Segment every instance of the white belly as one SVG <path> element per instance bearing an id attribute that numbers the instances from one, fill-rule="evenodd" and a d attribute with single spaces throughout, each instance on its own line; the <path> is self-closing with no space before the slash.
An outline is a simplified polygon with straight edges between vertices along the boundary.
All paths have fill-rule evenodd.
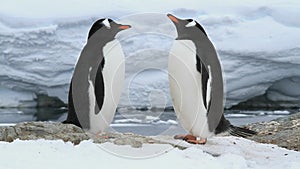
<path id="1" fill-rule="evenodd" d="M 214 134 L 209 131 L 207 121 L 207 111 L 203 103 L 202 91 L 201 74 L 197 71 L 196 66 L 196 55 L 195 46 L 192 41 L 184 40 L 178 40 L 174 42 L 174 43 L 172 48 L 170 52 L 168 65 L 169 77 L 170 91 L 176 115 L 180 122 L 183 128 L 195 136 L 206 138 Z"/>
<path id="2" fill-rule="evenodd" d="M 105 63 L 104 67 L 102 71 L 104 83 L 105 90 L 104 91 L 104 99 L 101 111 L 97 115 L 93 112 L 90 112 L 90 127 L 91 125 L 90 132 L 93 133 L 97 133 L 102 132 L 109 126 L 113 119 L 118 103 L 120 98 L 124 80 L 125 74 L 125 61 L 123 52 L 121 46 L 117 40 L 114 40 L 106 45 L 103 49 L 103 53 L 105 58 Z M 90 105 L 93 106 L 92 102 L 96 103 L 96 99 L 91 96 Z M 90 84 L 90 92 L 94 92 L 93 86 Z M 93 108 L 89 111 L 94 110 Z"/>

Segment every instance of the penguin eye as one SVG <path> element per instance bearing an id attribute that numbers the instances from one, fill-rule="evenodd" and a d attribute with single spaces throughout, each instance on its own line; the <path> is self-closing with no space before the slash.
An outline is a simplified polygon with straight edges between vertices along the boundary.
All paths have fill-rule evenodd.
<path id="1" fill-rule="evenodd" d="M 184 26 L 186 27 L 191 27 L 196 26 L 196 22 L 194 20 L 190 19 L 186 20 L 190 22 Z"/>
<path id="2" fill-rule="evenodd" d="M 111 27 L 109 20 L 107 18 L 102 22 L 107 29 L 110 29 Z"/>

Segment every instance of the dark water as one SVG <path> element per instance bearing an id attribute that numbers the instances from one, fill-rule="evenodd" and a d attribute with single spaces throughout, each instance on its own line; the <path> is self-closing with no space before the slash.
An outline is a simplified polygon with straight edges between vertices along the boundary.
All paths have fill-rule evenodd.
<path id="1" fill-rule="evenodd" d="M 110 128 L 108 129 L 109 131 L 128 132 L 144 135 L 172 134 L 175 134 L 179 132 L 184 132 L 177 120 L 175 113 L 172 111 L 147 111 L 135 110 L 119 109 L 115 116 Z M 3 109 L 3 107 L 0 111 L 0 124 L 4 125 L 7 124 L 12 124 L 20 122 L 35 121 L 48 121 L 61 122 L 66 119 L 67 114 L 67 110 L 64 108 L 8 108 Z M 226 110 L 225 113 L 226 118 L 230 120 L 232 124 L 240 126 L 250 123 L 265 121 L 269 121 L 276 118 L 286 116 L 300 110 L 289 111 L 285 110 L 275 111 L 255 110 L 257 111 Z"/>
<path id="2" fill-rule="evenodd" d="M 0 123 L 15 123 L 31 121 L 57 121 L 61 120 L 60 118 L 68 111 L 64 108 L 0 108 Z"/>

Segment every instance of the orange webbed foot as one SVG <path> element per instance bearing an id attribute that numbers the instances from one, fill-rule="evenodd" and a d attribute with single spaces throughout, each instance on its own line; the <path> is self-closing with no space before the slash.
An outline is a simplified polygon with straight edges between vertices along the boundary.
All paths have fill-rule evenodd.
<path id="1" fill-rule="evenodd" d="M 198 140 L 184 140 L 187 141 L 188 143 L 195 144 L 202 144 L 202 145 L 206 144 L 207 140 L 208 139 L 202 139 Z"/>
<path id="2" fill-rule="evenodd" d="M 175 134 L 174 139 L 181 139 L 189 143 L 194 144 L 206 144 L 207 140 L 208 139 L 203 139 L 197 140 L 197 137 L 194 136 L 189 134 L 188 135 L 184 135 L 180 134 L 181 135 L 176 135 Z"/>

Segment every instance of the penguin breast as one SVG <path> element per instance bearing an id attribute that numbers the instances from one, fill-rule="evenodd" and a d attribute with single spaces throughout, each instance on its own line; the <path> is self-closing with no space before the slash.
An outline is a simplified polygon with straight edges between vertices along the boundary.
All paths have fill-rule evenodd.
<path id="1" fill-rule="evenodd" d="M 91 126 L 90 130 L 92 133 L 96 133 L 103 132 L 109 125 L 112 121 L 119 101 L 121 95 L 125 74 L 125 61 L 123 51 L 118 41 L 114 40 L 106 44 L 103 48 L 103 54 L 105 61 L 104 68 L 103 66 L 102 72 L 104 84 L 104 95 L 103 104 L 101 109 L 99 113 L 90 113 L 90 122 Z M 99 84 L 94 84 L 97 85 Z"/>
<path id="2" fill-rule="evenodd" d="M 188 40 L 176 40 L 173 45 L 170 52 L 168 66 L 170 91 L 172 99 L 175 112 L 180 123 L 184 129 L 195 136 L 206 138 L 213 134 L 208 130 L 207 115 L 207 111 L 204 105 L 202 93 L 201 73 L 197 70 L 196 63 L 196 48 L 193 42 Z"/>

